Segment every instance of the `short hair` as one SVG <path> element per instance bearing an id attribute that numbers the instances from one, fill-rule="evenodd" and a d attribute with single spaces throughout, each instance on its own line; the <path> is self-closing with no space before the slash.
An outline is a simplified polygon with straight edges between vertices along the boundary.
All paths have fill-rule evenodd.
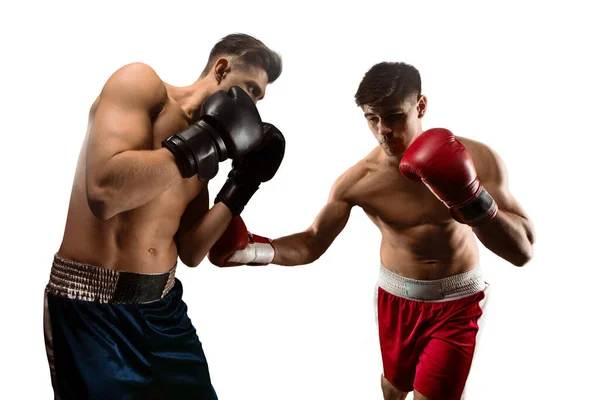
<path id="1" fill-rule="evenodd" d="M 210 71 L 214 64 L 219 58 L 228 56 L 232 57 L 231 62 L 232 66 L 241 68 L 256 67 L 262 68 L 267 73 L 268 83 L 272 83 L 281 75 L 282 69 L 282 60 L 280 55 L 269 48 L 261 41 L 249 35 L 240 33 L 234 33 L 226 36 L 216 43 L 212 49 L 206 66 L 201 76 L 206 76 Z"/>
<path id="2" fill-rule="evenodd" d="M 404 101 L 411 95 L 416 94 L 417 100 L 421 94 L 421 79 L 419 71 L 413 66 L 403 62 L 381 62 L 371 67 L 362 80 L 355 95 L 355 101 L 357 105 L 361 107 L 368 104 L 377 106 L 387 99 L 393 98 L 400 101 Z"/>

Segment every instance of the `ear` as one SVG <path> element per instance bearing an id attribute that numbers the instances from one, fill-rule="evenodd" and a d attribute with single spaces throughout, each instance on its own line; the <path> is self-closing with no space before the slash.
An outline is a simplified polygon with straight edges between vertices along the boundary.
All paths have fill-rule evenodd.
<path id="1" fill-rule="evenodd" d="M 216 81 L 220 84 L 225 77 L 228 72 L 230 72 L 230 64 L 228 59 L 226 58 L 219 58 L 216 62 L 214 68 L 214 76 Z"/>
<path id="2" fill-rule="evenodd" d="M 422 94 L 418 100 L 417 105 L 418 119 L 422 118 L 425 114 L 427 109 L 427 97 L 423 95 Z"/>

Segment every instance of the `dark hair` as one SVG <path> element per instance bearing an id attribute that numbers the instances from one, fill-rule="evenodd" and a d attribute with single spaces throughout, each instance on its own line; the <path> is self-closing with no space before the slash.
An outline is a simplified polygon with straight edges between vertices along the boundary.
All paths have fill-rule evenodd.
<path id="1" fill-rule="evenodd" d="M 363 106 L 367 104 L 378 105 L 383 101 L 389 98 L 393 98 L 402 101 L 416 93 L 417 100 L 421 94 L 421 79 L 419 71 L 413 66 L 402 62 L 383 62 L 377 64 L 370 68 L 363 78 L 355 95 L 355 101 L 358 106 Z"/>
<path id="2" fill-rule="evenodd" d="M 282 71 L 282 63 L 281 56 L 267 47 L 263 42 L 249 35 L 240 33 L 228 35 L 220 40 L 211 50 L 207 64 L 202 74 L 204 76 L 209 73 L 215 62 L 221 57 L 228 56 L 232 57 L 231 61 L 232 65 L 242 68 L 253 67 L 260 67 L 266 71 L 269 83 L 274 82 L 280 75 Z"/>

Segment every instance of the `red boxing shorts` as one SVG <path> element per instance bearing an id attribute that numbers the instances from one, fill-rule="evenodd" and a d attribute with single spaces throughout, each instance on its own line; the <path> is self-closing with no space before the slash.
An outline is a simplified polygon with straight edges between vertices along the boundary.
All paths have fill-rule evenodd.
<path id="1" fill-rule="evenodd" d="M 429 281 L 408 279 L 381 267 L 377 292 L 377 314 L 380 343 L 385 378 L 396 388 L 405 392 L 417 391 L 432 400 L 458 400 L 462 397 L 474 355 L 479 324 L 487 294 L 488 285 L 484 280 L 478 266 L 469 271 L 442 279 Z"/>

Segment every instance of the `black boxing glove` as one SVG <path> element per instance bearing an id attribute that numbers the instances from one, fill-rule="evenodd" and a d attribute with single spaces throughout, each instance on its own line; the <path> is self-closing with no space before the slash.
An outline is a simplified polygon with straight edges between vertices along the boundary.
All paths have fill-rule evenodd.
<path id="1" fill-rule="evenodd" d="M 218 91 L 207 98 L 202 107 L 200 120 L 196 122 L 186 129 L 165 139 L 161 145 L 172 152 L 174 156 L 182 177 L 187 178 L 197 174 L 199 180 L 207 181 L 213 178 L 218 172 L 218 164 L 228 158 L 236 158 L 244 155 L 253 150 L 262 142 L 263 134 L 261 119 L 258 111 L 250 96 L 239 87 L 233 86 L 228 92 Z"/>
<path id="2" fill-rule="evenodd" d="M 234 216 L 240 214 L 251 198 L 258 189 L 261 183 L 266 182 L 273 178 L 282 162 L 285 152 L 285 139 L 282 133 L 274 126 L 267 123 L 263 123 L 264 139 L 262 143 L 258 149 L 232 161 L 232 169 L 228 176 L 227 180 L 215 199 L 215 203 L 222 202 L 229 208 Z"/>

